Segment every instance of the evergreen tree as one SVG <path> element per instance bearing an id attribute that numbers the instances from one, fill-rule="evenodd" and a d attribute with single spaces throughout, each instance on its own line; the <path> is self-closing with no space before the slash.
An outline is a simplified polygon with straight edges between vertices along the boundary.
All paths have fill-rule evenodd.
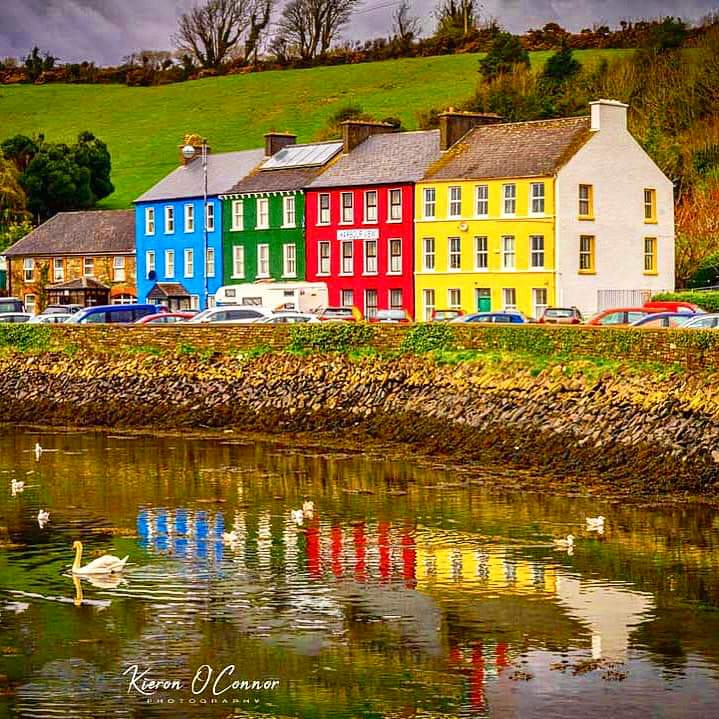
<path id="1" fill-rule="evenodd" d="M 503 31 L 496 36 L 489 51 L 485 57 L 480 60 L 480 72 L 487 81 L 491 81 L 501 75 L 510 73 L 515 66 L 530 67 L 529 53 L 523 46 L 519 37 Z"/>

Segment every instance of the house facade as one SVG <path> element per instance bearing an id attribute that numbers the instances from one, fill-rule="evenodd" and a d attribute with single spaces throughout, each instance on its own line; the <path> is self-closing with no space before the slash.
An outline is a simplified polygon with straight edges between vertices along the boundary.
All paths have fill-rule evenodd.
<path id="1" fill-rule="evenodd" d="M 295 145 L 296 136 L 290 134 L 268 133 L 265 137 L 265 161 L 252 173 L 237 183 L 221 196 L 223 207 L 224 284 L 251 282 L 259 280 L 293 281 L 305 279 L 305 199 L 303 187 L 317 177 L 342 148 L 342 142 L 333 142 Z"/>
<path id="2" fill-rule="evenodd" d="M 21 298 L 29 312 L 39 312 L 49 304 L 79 304 L 85 306 L 113 303 L 128 303 L 136 300 L 136 275 L 134 225 L 134 213 L 130 210 L 63 212 L 55 215 L 5 251 L 8 268 L 8 294 Z"/>
<path id="3" fill-rule="evenodd" d="M 339 160 L 306 187 L 307 280 L 327 283 L 330 305 L 356 307 L 367 320 L 375 317 L 378 311 L 387 309 L 404 310 L 412 317 L 415 311 L 413 269 L 415 182 L 422 178 L 428 167 L 439 158 L 439 131 L 394 133 L 390 126 L 379 123 L 350 121 L 343 124 L 343 149 Z"/>
<path id="4" fill-rule="evenodd" d="M 135 201 L 135 229 L 137 244 L 137 287 L 139 301 L 166 305 L 172 309 L 203 309 L 214 304 L 214 294 L 224 283 L 222 233 L 222 204 L 219 194 L 252 171 L 263 159 L 262 149 L 207 155 L 207 205 L 204 209 L 205 175 L 198 136 L 186 136 L 184 144 L 194 144 L 197 151 L 195 157 L 188 159 L 181 156 L 181 165 Z"/>
<path id="5" fill-rule="evenodd" d="M 592 116 L 523 123 L 493 123 L 472 128 L 458 142 L 443 147 L 443 155 L 416 187 L 415 287 L 417 300 L 417 319 L 429 319 L 433 309 L 490 310 L 516 309 L 531 317 L 538 317 L 547 306 L 577 306 L 586 316 L 610 305 L 642 303 L 651 293 L 673 288 L 674 236 L 671 184 L 627 131 L 626 106 L 609 100 L 592 103 Z"/>

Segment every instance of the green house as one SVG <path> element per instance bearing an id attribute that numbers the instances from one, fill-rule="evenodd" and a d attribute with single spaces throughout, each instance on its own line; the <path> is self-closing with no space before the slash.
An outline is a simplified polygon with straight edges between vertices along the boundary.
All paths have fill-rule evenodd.
<path id="1" fill-rule="evenodd" d="M 305 199 L 303 188 L 323 171 L 342 150 L 342 143 L 338 141 L 298 145 L 294 135 L 271 133 L 265 135 L 265 159 L 257 169 L 222 195 L 223 247 L 224 279 L 227 285 L 265 280 L 294 281 L 305 279 L 305 241 L 304 237 Z"/>

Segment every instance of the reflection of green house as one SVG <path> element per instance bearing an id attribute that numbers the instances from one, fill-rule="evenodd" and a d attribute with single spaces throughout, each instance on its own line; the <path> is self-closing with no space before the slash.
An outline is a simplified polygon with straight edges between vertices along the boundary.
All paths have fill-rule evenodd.
<path id="1" fill-rule="evenodd" d="M 342 148 L 342 142 L 331 142 L 297 145 L 295 135 L 270 133 L 265 136 L 265 161 L 253 172 L 222 195 L 223 209 L 223 257 L 225 282 L 231 284 L 265 279 L 286 280 L 305 280 L 304 203 L 304 187 L 320 173 Z"/>

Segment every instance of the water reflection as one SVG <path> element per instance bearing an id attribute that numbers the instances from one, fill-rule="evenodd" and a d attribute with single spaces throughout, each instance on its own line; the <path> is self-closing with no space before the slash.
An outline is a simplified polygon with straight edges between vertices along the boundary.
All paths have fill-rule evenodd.
<path id="1" fill-rule="evenodd" d="M 465 716 L 565 716 L 599 700 L 617 715 L 704 716 L 719 698 L 718 602 L 719 554 L 713 513 L 705 507 L 641 507 L 529 494 L 494 493 L 473 482 L 479 471 L 462 475 L 440 468 L 309 449 L 239 441 L 30 433 L 0 435 L 0 476 L 20 480 L 34 466 L 33 486 L 20 494 L 0 496 L 0 625 L 3 635 L 0 674 L 7 676 L 0 705 L 23 716 L 227 716 L 259 711 L 283 716 L 432 715 Z M 280 678 L 277 692 L 242 697 L 243 704 L 231 707 L 146 705 L 142 697 L 128 693 L 122 670 L 134 663 L 188 684 L 201 664 L 236 665 L 238 676 Z M 131 554 L 123 576 L 78 578 L 68 574 L 73 539 L 81 539 L 92 553 Z M 573 555 L 555 551 L 551 539 L 571 533 L 576 537 Z M 585 525 L 599 511 L 608 518 L 602 534 Z M 41 507 L 51 511 L 53 521 L 39 528 L 37 518 Z M 44 450 L 37 459 L 31 450 L 38 441 Z"/>

